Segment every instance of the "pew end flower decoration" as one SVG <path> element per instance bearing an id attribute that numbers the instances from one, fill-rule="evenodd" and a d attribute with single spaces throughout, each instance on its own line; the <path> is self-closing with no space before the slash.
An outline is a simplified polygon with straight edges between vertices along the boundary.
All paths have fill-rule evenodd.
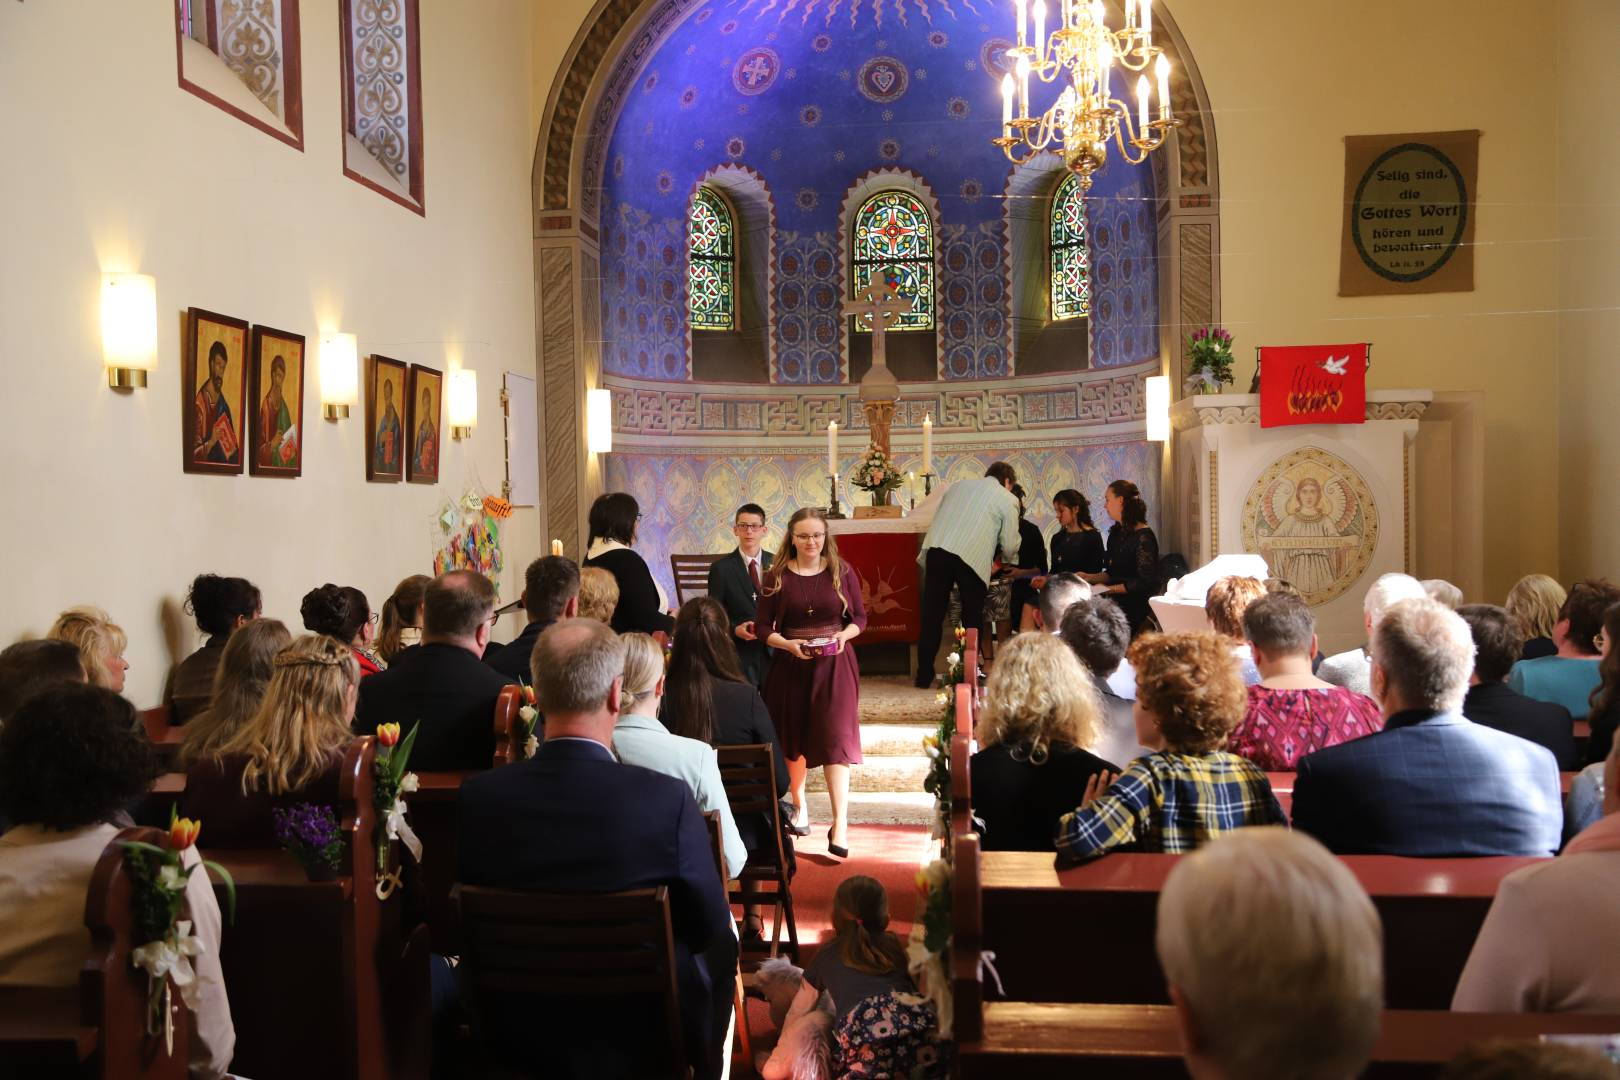
<path id="1" fill-rule="evenodd" d="M 956 732 L 955 701 L 954 687 L 966 677 L 960 649 L 948 655 L 948 667 L 943 686 L 936 692 L 936 702 L 941 711 L 936 731 L 923 736 L 922 744 L 929 763 L 923 790 L 935 797 L 935 814 L 931 825 L 930 838 L 948 841 L 951 812 L 950 748 Z M 959 626 L 954 633 L 959 644 L 965 640 L 965 630 Z"/>
<path id="2" fill-rule="evenodd" d="M 374 768 L 374 804 L 378 817 L 375 829 L 377 856 L 377 896 L 385 901 L 401 884 L 400 871 L 392 867 L 392 841 L 397 840 L 403 843 L 414 860 L 421 862 L 422 845 L 406 818 L 407 806 L 402 796 L 417 791 L 419 782 L 415 774 L 407 771 L 408 759 L 421 723 L 415 725 L 401 739 L 401 726 L 397 723 L 379 724 L 376 732 L 377 750 Z"/>
<path id="3" fill-rule="evenodd" d="M 942 1039 L 950 1036 L 954 1015 L 947 960 L 953 926 L 951 896 L 952 868 L 944 859 L 936 859 L 916 872 L 915 881 L 918 892 L 918 916 L 912 926 L 907 945 L 908 968 L 921 994 L 934 1005 Z"/>
<path id="4" fill-rule="evenodd" d="M 146 1030 L 149 1036 L 164 1032 L 170 1053 L 173 1049 L 173 1032 L 169 1008 L 173 989 L 178 989 L 185 1007 L 196 1013 L 200 1000 L 197 976 L 191 960 L 205 951 L 204 944 L 192 932 L 193 920 L 182 918 L 190 875 L 201 865 L 225 886 L 227 918 L 234 921 L 235 887 L 230 873 L 217 863 L 197 858 L 187 866 L 184 853 L 195 846 L 201 832 L 201 821 L 180 817 L 173 808 L 165 844 L 161 846 L 141 841 L 122 841 L 126 872 L 132 881 L 134 938 L 144 943 L 131 950 L 132 965 L 147 973 L 148 991 Z"/>
<path id="5" fill-rule="evenodd" d="M 520 740 L 520 760 L 528 760 L 534 756 L 538 748 L 537 730 L 539 715 L 536 692 L 531 685 L 525 683 L 520 685 L 524 704 L 518 709 L 519 725 L 513 735 Z"/>

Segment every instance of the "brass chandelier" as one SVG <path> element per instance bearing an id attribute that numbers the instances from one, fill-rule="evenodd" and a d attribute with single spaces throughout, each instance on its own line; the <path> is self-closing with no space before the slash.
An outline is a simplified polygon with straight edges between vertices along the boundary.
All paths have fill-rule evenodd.
<path id="1" fill-rule="evenodd" d="M 1170 60 L 1152 42 L 1151 0 L 1125 0 L 1125 27 L 1115 32 L 1105 25 L 1103 0 L 1061 0 L 1061 23 L 1048 34 L 1046 0 L 1033 0 L 1034 44 L 1027 43 L 1027 0 L 1017 0 L 1017 46 L 1007 51 L 1014 69 L 1002 78 L 1003 135 L 993 140 L 1016 165 L 1048 150 L 1061 155 L 1067 168 L 1079 175 L 1082 192 L 1090 191 L 1093 174 L 1104 167 L 1112 140 L 1127 163 L 1141 164 L 1181 122 L 1172 115 L 1169 91 Z M 1066 79 L 1057 101 L 1037 118 L 1030 115 L 1030 75 L 1047 84 Z M 1111 95 L 1111 75 L 1117 64 L 1124 79 L 1136 73 L 1134 123 L 1130 105 Z M 1151 66 L 1157 81 L 1158 106 L 1156 116 L 1150 113 L 1151 89 L 1146 71 Z"/>

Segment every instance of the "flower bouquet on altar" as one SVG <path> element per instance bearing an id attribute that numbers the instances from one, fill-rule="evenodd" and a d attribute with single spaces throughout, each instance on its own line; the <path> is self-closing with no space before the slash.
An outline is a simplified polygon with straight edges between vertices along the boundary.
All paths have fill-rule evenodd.
<path id="1" fill-rule="evenodd" d="M 891 493 L 904 485 L 905 475 L 881 449 L 870 447 L 864 459 L 857 466 L 851 477 L 851 482 L 857 487 L 870 493 L 872 508 L 889 508 Z M 862 514 L 858 507 L 856 516 L 899 516 L 899 507 L 894 507 L 892 515 L 878 514 Z"/>
<path id="2" fill-rule="evenodd" d="M 164 1034 L 170 1054 L 173 1050 L 173 1030 L 170 1009 L 171 987 L 179 990 L 184 1005 L 195 1013 L 199 1004 L 199 987 L 191 959 L 204 951 L 204 945 L 192 933 L 192 921 L 180 918 L 190 875 L 200 865 L 219 879 L 226 889 L 227 918 L 234 921 L 235 893 L 233 877 L 218 863 L 199 859 L 187 867 L 183 853 L 195 845 L 201 829 L 200 821 L 179 817 L 172 808 L 166 847 L 139 841 L 123 841 L 126 871 L 133 884 L 135 939 L 144 942 L 130 953 L 133 965 L 148 973 L 147 1035 Z"/>
<path id="3" fill-rule="evenodd" d="M 399 869 L 392 869 L 392 840 L 400 840 L 416 861 L 421 861 L 422 845 L 406 818 L 407 807 L 402 795 L 418 790 L 418 778 L 406 768 L 415 737 L 420 728 L 420 722 L 401 740 L 399 723 L 386 723 L 377 726 L 376 737 L 378 747 L 374 768 L 374 805 L 378 813 L 375 837 L 377 852 L 377 897 L 385 901 L 402 882 Z"/>
<path id="4" fill-rule="evenodd" d="M 1187 339 L 1189 374 L 1185 384 L 1186 393 L 1219 393 L 1223 386 L 1233 382 L 1233 356 L 1232 351 L 1233 335 L 1219 327 L 1206 327 L 1192 332 Z"/>

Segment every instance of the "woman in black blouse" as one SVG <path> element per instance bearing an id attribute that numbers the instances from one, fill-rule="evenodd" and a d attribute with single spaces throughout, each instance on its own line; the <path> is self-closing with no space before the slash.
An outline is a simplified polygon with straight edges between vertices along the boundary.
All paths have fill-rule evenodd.
<path id="1" fill-rule="evenodd" d="M 1073 573 L 1082 574 L 1101 572 L 1106 566 L 1106 557 L 1102 536 L 1091 520 L 1088 501 L 1076 489 L 1063 489 L 1054 496 L 1053 509 L 1059 526 L 1050 539 L 1051 558 L 1049 571 L 1043 567 L 1041 574 L 1029 583 L 1036 592 L 1045 587 L 1048 574 Z M 1031 598 L 1020 630 L 1035 630 L 1034 617 L 1035 601 Z"/>
<path id="2" fill-rule="evenodd" d="M 1139 632 L 1149 613 L 1149 598 L 1161 591 L 1158 577 L 1159 547 L 1157 538 L 1146 522 L 1146 505 L 1136 484 L 1125 480 L 1116 480 L 1106 489 L 1105 510 L 1115 523 L 1107 535 L 1107 567 L 1102 573 L 1087 573 L 1080 575 L 1094 585 L 1104 586 L 1099 593 L 1112 596 L 1126 614 L 1133 637 Z"/>
<path id="3" fill-rule="evenodd" d="M 615 632 L 670 633 L 675 622 L 666 610 L 668 606 L 661 588 L 653 578 L 643 558 L 632 549 L 641 515 L 635 498 L 627 492 L 601 494 L 593 503 L 588 516 L 589 534 L 585 567 L 600 567 L 612 574 L 619 587 L 619 599 L 612 616 L 611 627 Z"/>

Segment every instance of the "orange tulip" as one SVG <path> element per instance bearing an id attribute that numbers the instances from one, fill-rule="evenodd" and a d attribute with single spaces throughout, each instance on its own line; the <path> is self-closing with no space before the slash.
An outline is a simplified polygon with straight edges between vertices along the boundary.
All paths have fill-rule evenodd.
<path id="1" fill-rule="evenodd" d="M 537 703 L 537 696 L 534 687 L 525 683 L 522 687 L 522 694 L 526 704 L 533 705 Z"/>
<path id="2" fill-rule="evenodd" d="M 171 823 L 169 831 L 169 846 L 172 850 L 181 851 L 194 845 L 200 836 L 201 825 L 200 821 L 182 817 L 176 817 Z"/>
<path id="3" fill-rule="evenodd" d="M 959 643 L 965 641 L 966 631 L 963 627 L 959 626 L 955 628 L 954 633 L 955 640 Z"/>
<path id="4" fill-rule="evenodd" d="M 377 741 L 381 746 L 391 747 L 397 744 L 400 738 L 400 725 L 396 723 L 379 724 L 376 730 Z"/>

